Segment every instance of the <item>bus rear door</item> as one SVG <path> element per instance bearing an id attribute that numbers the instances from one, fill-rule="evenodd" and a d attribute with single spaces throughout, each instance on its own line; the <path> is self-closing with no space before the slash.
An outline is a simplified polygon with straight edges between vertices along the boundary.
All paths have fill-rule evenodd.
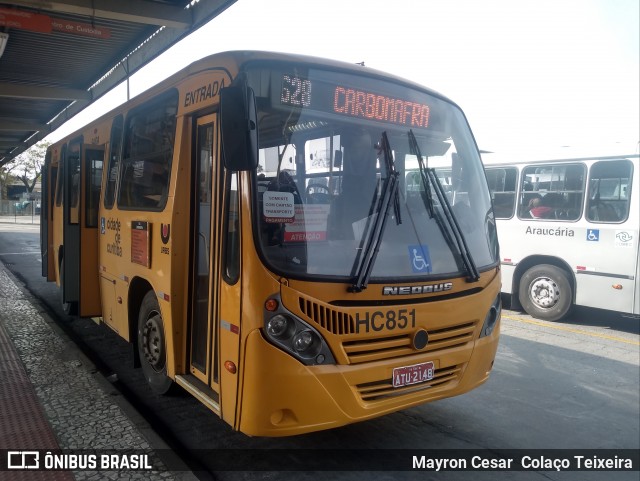
<path id="1" fill-rule="evenodd" d="M 50 225 L 53 209 L 55 188 L 57 177 L 57 167 L 52 167 L 52 155 L 51 150 L 47 150 L 45 161 L 42 171 L 41 185 L 42 187 L 41 197 L 40 224 L 40 240 L 42 267 L 41 274 L 49 281 L 54 281 L 55 277 L 53 248 L 53 230 Z"/>
<path id="2" fill-rule="evenodd" d="M 98 256 L 98 211 L 104 156 L 104 148 L 92 145 L 82 145 L 82 138 L 71 141 L 64 160 L 64 186 L 63 233 L 64 253 L 62 258 L 60 275 L 63 305 L 67 313 L 84 317 L 101 316 L 99 291 Z"/>

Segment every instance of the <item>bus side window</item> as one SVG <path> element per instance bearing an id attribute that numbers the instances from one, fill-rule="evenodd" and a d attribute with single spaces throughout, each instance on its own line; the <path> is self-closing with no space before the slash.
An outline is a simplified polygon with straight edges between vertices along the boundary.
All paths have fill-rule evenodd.
<path id="1" fill-rule="evenodd" d="M 568 221 L 576 221 L 581 217 L 582 205 L 584 197 L 584 182 L 586 167 L 582 164 L 563 165 L 559 163 L 524 167 L 522 177 L 522 193 L 520 201 L 519 214 L 521 218 L 554 219 Z"/>
<path id="2" fill-rule="evenodd" d="M 108 209 L 112 209 L 115 199 L 115 194 L 119 168 L 120 167 L 123 127 L 123 119 L 122 115 L 120 115 L 114 119 L 111 130 L 109 149 L 109 160 L 104 198 L 104 207 Z"/>
<path id="3" fill-rule="evenodd" d="M 104 154 L 102 150 L 88 150 L 86 154 L 89 165 L 86 174 L 86 213 L 86 227 L 98 227 L 98 208 L 102 178 L 103 166 L 103 156 Z"/>
<path id="4" fill-rule="evenodd" d="M 56 187 L 58 175 L 58 167 L 54 165 L 51 169 L 50 179 L 49 177 L 47 180 L 49 192 L 54 193 Z M 54 215 L 55 209 L 52 209 L 53 205 L 48 205 L 52 198 L 50 194 L 47 194 L 47 199 L 43 198 L 43 202 L 47 201 L 47 210 L 49 213 L 51 220 L 54 220 Z M 45 208 L 45 204 L 43 203 L 41 208 Z"/>
<path id="5" fill-rule="evenodd" d="M 531 213 L 531 209 L 535 207 L 542 197 L 539 193 L 528 192 L 524 192 L 521 196 L 521 200 L 519 204 L 519 209 L 520 217 L 525 218 L 533 218 Z"/>
<path id="6" fill-rule="evenodd" d="M 177 94 L 174 90 L 170 94 L 151 104 L 133 112 L 127 117 L 123 150 L 120 187 L 118 203 L 119 207 L 146 210 L 159 210 L 164 208 L 167 199 L 176 125 Z"/>
<path id="7" fill-rule="evenodd" d="M 625 222 L 628 216 L 630 199 L 628 194 L 631 188 L 630 184 L 632 176 L 632 164 L 627 160 L 619 160 L 617 161 L 601 161 L 594 164 L 591 169 L 589 176 L 589 185 L 587 213 L 587 220 L 594 222 Z"/>
<path id="8" fill-rule="evenodd" d="M 64 173 L 64 162 L 63 160 L 66 154 L 66 145 L 63 145 L 61 151 L 59 166 L 60 166 L 57 173 L 56 186 L 55 202 L 56 206 L 60 207 L 63 203 L 63 195 Z"/>
<path id="9" fill-rule="evenodd" d="M 240 210 L 239 203 L 237 172 L 227 174 L 226 185 L 227 183 L 227 198 L 225 228 L 226 235 L 224 247 L 225 251 L 225 280 L 230 284 L 235 284 L 239 278 L 240 268 L 240 233 L 239 214 Z"/>
<path id="10" fill-rule="evenodd" d="M 494 206 L 494 211 L 496 218 L 511 218 L 514 214 L 516 193 L 517 169 L 513 168 L 501 168 L 497 169 L 487 169 L 486 174 L 493 200 Z"/>
<path id="11" fill-rule="evenodd" d="M 80 152 L 82 143 L 82 138 L 70 142 L 67 152 L 67 157 L 66 161 L 69 172 L 66 173 L 66 180 L 71 183 L 67 187 L 69 204 L 65 207 L 68 209 L 69 221 L 72 224 L 79 224 L 80 206 L 79 202 L 80 198 L 81 180 Z"/>

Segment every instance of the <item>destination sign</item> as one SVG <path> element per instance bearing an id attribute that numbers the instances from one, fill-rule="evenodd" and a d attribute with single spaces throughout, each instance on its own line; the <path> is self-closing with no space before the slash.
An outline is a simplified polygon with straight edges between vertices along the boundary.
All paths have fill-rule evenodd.
<path id="1" fill-rule="evenodd" d="M 429 122 L 430 109 L 428 105 L 385 92 L 377 92 L 364 87 L 361 88 L 319 80 L 313 80 L 293 75 L 283 74 L 281 80 L 280 104 L 293 107 L 305 108 L 350 117 L 390 123 L 411 128 L 428 128 Z"/>

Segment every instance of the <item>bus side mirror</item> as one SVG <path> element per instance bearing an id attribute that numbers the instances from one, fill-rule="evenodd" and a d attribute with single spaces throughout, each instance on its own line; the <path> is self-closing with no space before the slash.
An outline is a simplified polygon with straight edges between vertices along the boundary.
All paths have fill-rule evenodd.
<path id="1" fill-rule="evenodd" d="M 258 149 L 257 120 L 255 96 L 252 89 L 241 83 L 237 86 L 230 86 L 220 90 L 220 120 L 224 166 L 231 171 L 243 171 L 256 169 L 258 164 Z"/>

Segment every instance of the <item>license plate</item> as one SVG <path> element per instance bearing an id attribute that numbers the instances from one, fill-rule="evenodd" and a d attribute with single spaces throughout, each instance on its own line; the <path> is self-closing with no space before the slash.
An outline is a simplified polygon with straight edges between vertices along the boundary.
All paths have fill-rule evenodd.
<path id="1" fill-rule="evenodd" d="M 419 364 L 395 368 L 393 370 L 392 379 L 394 388 L 425 382 L 434 378 L 435 371 L 434 362 L 426 362 Z"/>

